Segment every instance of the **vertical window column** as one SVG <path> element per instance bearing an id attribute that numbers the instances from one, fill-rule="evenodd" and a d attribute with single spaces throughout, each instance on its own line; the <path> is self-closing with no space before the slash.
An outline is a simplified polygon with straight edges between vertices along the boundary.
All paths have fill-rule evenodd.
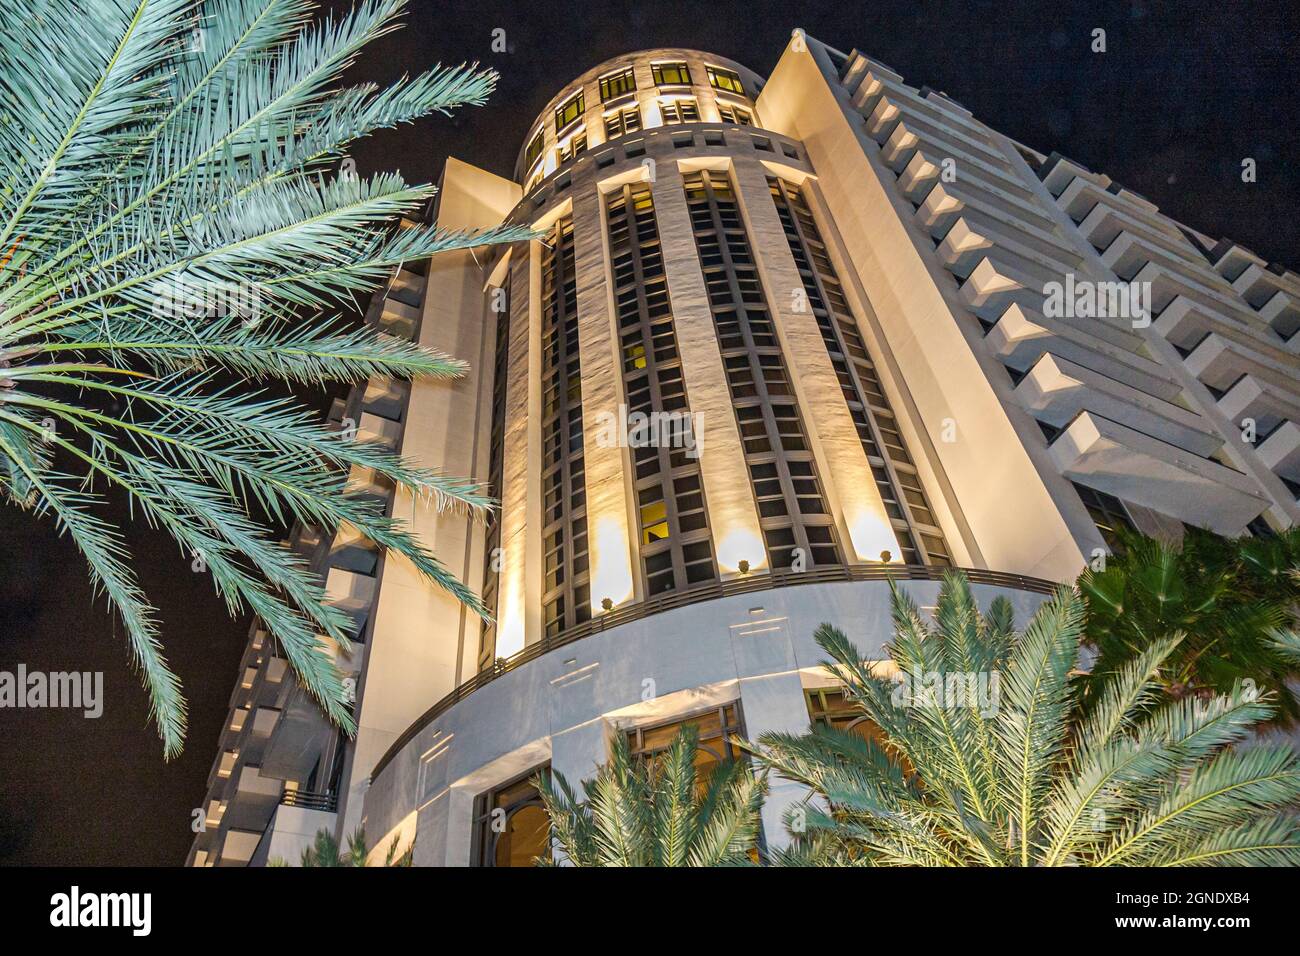
<path id="1" fill-rule="evenodd" d="M 496 317 L 491 406 L 491 421 L 488 474 L 488 494 L 498 501 L 502 499 L 505 440 L 506 386 L 508 371 L 510 320 L 508 276 L 503 291 L 505 308 Z M 478 664 L 480 670 L 490 667 L 495 657 L 496 639 L 496 617 L 498 613 L 499 579 L 502 516 L 499 510 L 494 510 L 488 515 L 485 543 L 482 597 L 484 605 L 494 619 L 482 623 Z M 489 304 L 495 292 L 489 289 Z"/>
<path id="2" fill-rule="evenodd" d="M 542 591 L 544 633 L 550 637 L 590 618 L 590 600 L 583 441 L 582 392 L 578 334 L 577 292 L 572 218 L 558 220 L 543 245 L 541 305 L 542 312 L 541 335 L 542 547 L 543 582 Z"/>
<path id="3" fill-rule="evenodd" d="M 755 499 L 770 565 L 774 569 L 840 564 L 842 559 L 833 519 L 826 505 L 813 456 L 731 182 L 724 173 L 701 170 L 688 174 L 684 186 L 697 250 Z"/>
<path id="4" fill-rule="evenodd" d="M 627 184 L 609 196 L 606 206 L 621 367 L 629 416 L 645 414 L 656 430 L 639 437 L 631 452 L 639 522 L 639 547 L 647 597 L 717 579 L 701 477 L 699 450 L 684 383 L 653 200 L 648 183 Z"/>
<path id="5" fill-rule="evenodd" d="M 805 292 L 808 307 L 814 317 L 869 464 L 873 478 L 891 522 L 905 563 L 952 564 L 950 554 L 881 384 L 875 366 L 860 333 L 811 210 L 799 188 L 779 178 L 769 177 L 769 187 Z"/>

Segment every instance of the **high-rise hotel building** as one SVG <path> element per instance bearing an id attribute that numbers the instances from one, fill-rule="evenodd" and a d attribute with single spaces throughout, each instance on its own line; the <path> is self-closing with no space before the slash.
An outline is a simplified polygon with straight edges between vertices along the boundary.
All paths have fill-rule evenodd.
<path id="1" fill-rule="evenodd" d="M 254 627 L 191 859 L 197 866 L 291 861 L 320 826 L 347 836 L 361 823 L 380 854 L 396 836 L 422 865 L 518 865 L 545 851 L 545 821 L 530 778 L 550 766 L 575 781 L 591 775 L 619 733 L 642 755 L 661 749 L 683 721 L 698 724 L 708 761 L 734 757 L 730 736 L 853 721 L 811 638 L 817 623 L 834 621 L 868 654 L 888 639 L 888 575 L 931 604 L 944 567 L 967 568 L 981 602 L 1005 594 L 1023 615 L 1109 545 L 1119 524 L 1166 536 L 1196 524 L 1231 536 L 1288 527 L 1300 519 L 1300 278 L 1229 241 L 1216 241 L 1164 215 L 1147 199 L 1059 154 L 1044 155 L 989 128 L 944 92 L 918 88 L 861 52 L 846 55 L 796 31 L 769 80 L 707 52 L 671 48 L 626 55 L 582 74 L 555 95 L 522 143 L 513 180 L 450 160 L 435 215 L 449 229 L 526 223 L 538 237 L 512 246 L 460 252 L 399 271 L 375 300 L 368 321 L 472 361 L 474 373 L 457 384 L 362 382 L 333 418 L 420 461 L 489 482 L 502 507 L 488 523 L 433 511 L 362 473 L 353 477 L 412 525 L 441 559 L 484 595 L 495 619 L 487 625 L 360 536 L 299 529 L 291 542 L 317 562 L 333 601 L 354 614 L 359 642 L 338 664 L 356 681 L 357 737 L 343 740 L 296 684 L 270 638 Z M 763 816 L 769 846 L 782 841 L 781 813 L 800 793 L 777 784 Z"/>

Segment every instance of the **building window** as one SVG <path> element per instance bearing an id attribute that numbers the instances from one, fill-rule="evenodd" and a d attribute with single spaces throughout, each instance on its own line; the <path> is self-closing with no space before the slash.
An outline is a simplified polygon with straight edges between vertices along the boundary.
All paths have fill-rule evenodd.
<path id="1" fill-rule="evenodd" d="M 702 170 L 687 175 L 685 186 L 688 208 L 713 319 L 771 568 L 782 570 L 842 563 L 832 517 L 826 507 L 812 452 L 803 429 L 801 415 L 732 185 L 724 173 Z"/>
<path id="2" fill-rule="evenodd" d="M 549 834 L 549 818 L 534 781 L 538 774 L 549 770 L 549 766 L 543 765 L 512 781 L 478 796 L 475 802 L 474 840 L 475 844 L 474 859 L 478 867 L 532 867 L 539 857 L 548 857 L 550 853 Z"/>
<path id="3" fill-rule="evenodd" d="M 952 565 L 951 557 L 913 461 L 905 445 L 895 416 L 881 386 L 875 361 L 869 354 L 811 210 L 800 188 L 772 176 L 769 185 L 790 249 L 801 278 L 808 309 L 812 312 L 838 380 L 899 546 L 903 563 Z"/>
<path id="4" fill-rule="evenodd" d="M 639 545 L 646 594 L 650 596 L 716 580 L 716 570 L 690 413 L 683 377 L 652 194 L 648 183 L 627 184 L 609 195 L 606 205 L 612 281 L 622 363 L 622 377 L 629 414 L 642 413 L 658 426 L 649 435 L 629 435 L 638 503 Z"/>
<path id="5" fill-rule="evenodd" d="M 542 462 L 543 621 L 546 635 L 552 637 L 590 618 L 589 557 L 587 537 L 581 379 L 572 217 L 564 217 L 555 224 L 542 248 L 541 410 Z"/>
<path id="6" fill-rule="evenodd" d="M 1121 554 L 1124 549 L 1121 533 L 1126 532 L 1135 533 L 1136 529 L 1122 501 L 1114 496 L 1075 482 L 1071 482 L 1107 545 L 1114 554 Z"/>
<path id="7" fill-rule="evenodd" d="M 742 752 L 732 741 L 732 737 L 744 737 L 738 703 L 732 703 L 689 717 L 627 731 L 629 750 L 634 760 L 646 760 L 666 752 L 683 727 L 693 726 L 698 734 L 699 748 L 695 762 L 697 781 L 703 784 L 716 766 L 743 758 Z"/>
<path id="8" fill-rule="evenodd" d="M 652 75 L 654 83 L 659 86 L 672 85 L 691 85 L 691 78 L 689 68 L 685 62 L 677 61 L 652 64 Z"/>
<path id="9" fill-rule="evenodd" d="M 745 126 L 753 126 L 752 114 L 749 110 L 741 106 L 718 102 L 718 108 L 722 122 L 734 125 Z"/>
<path id="10" fill-rule="evenodd" d="M 557 134 L 585 112 L 585 93 L 580 91 L 555 110 L 555 125 Z"/>
<path id="11" fill-rule="evenodd" d="M 599 79 L 600 98 L 602 102 L 619 97 L 636 90 L 636 82 L 632 67 L 630 66 L 618 72 Z"/>
<path id="12" fill-rule="evenodd" d="M 829 687 L 806 690 L 806 699 L 812 727 L 822 727 L 855 733 L 870 741 L 880 742 L 884 736 L 880 727 L 864 714 L 862 708 L 850 699 L 842 688 Z"/>
<path id="13" fill-rule="evenodd" d="M 525 154 L 524 165 L 525 170 L 530 169 L 543 152 L 544 144 L 544 133 L 540 129 L 528 146 Z"/>
<path id="14" fill-rule="evenodd" d="M 721 67 L 707 66 L 706 70 L 711 86 L 716 89 L 740 95 L 745 95 L 743 84 L 739 75 L 734 71 Z"/>
<path id="15" fill-rule="evenodd" d="M 669 125 L 700 121 L 700 116 L 697 102 L 692 98 L 679 98 L 671 100 L 664 100 L 660 102 L 660 109 L 664 124 Z"/>
<path id="16" fill-rule="evenodd" d="M 627 134 L 639 131 L 642 127 L 639 108 L 633 105 L 606 114 L 604 118 L 605 125 L 606 139 L 611 140 Z"/>
<path id="17" fill-rule="evenodd" d="M 587 147 L 587 138 L 584 130 L 581 128 L 557 147 L 557 158 L 558 164 L 562 165 L 586 151 Z"/>

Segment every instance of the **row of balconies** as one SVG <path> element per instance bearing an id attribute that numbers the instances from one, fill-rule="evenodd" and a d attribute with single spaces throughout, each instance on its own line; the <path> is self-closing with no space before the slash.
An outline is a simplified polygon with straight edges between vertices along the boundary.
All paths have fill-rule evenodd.
<path id="1" fill-rule="evenodd" d="M 1142 336 L 1123 318 L 1060 319 L 1043 315 L 1046 284 L 1086 275 L 1081 251 L 1061 233 L 1055 215 L 1021 177 L 1010 154 L 1002 152 L 993 136 L 946 96 L 909 89 L 897 75 L 855 54 L 843 74 L 868 136 L 878 144 L 880 161 L 896 174 L 899 193 L 915 207 L 914 223 L 934 244 L 937 261 L 957 280 L 960 299 L 985 325 L 989 350 L 1011 371 L 1013 398 L 1050 433 L 1052 459 L 1065 476 L 1190 522 L 1236 532 L 1269 505 L 1250 479 L 1222 462 L 1224 439 L 1211 422 L 1185 404 L 1180 382 L 1147 352 Z M 1106 240 L 1110 266 L 1126 278 L 1152 280 L 1161 307 L 1178 295 L 1199 296 L 1226 311 L 1235 304 L 1241 321 L 1253 319 L 1217 275 L 1197 276 L 1196 250 L 1140 196 L 1090 181 L 1088 190 L 1072 185 L 1078 175 L 1057 162 L 1045 181 L 1067 213 L 1086 224 L 1085 238 Z M 945 165 L 957 176 L 944 176 Z"/>
<path id="2" fill-rule="evenodd" d="M 303 842 L 335 817 L 323 796 L 299 801 L 300 788 L 314 772 L 327 774 L 339 734 L 296 680 L 288 679 L 288 662 L 274 652 L 271 640 L 255 621 L 218 755 L 209 778 L 209 790 L 204 809 L 206 830 L 195 838 L 193 865 L 244 865 Z M 364 638 L 377 592 L 379 549 L 355 527 L 345 524 L 328 537 L 320 529 L 296 524 L 286 542 L 323 575 L 327 602 L 351 617 L 352 646 L 348 649 L 325 635 L 318 636 L 345 679 L 359 683 L 364 655 Z M 357 441 L 374 441 L 394 450 L 398 449 L 410 384 L 377 376 L 354 387 L 347 398 L 335 400 L 327 419 L 332 428 L 354 430 Z M 399 269 L 385 289 L 378 292 L 365 320 L 392 335 L 415 337 L 426 277 L 413 269 Z M 393 486 L 369 468 L 353 467 L 349 486 L 388 504 Z"/>

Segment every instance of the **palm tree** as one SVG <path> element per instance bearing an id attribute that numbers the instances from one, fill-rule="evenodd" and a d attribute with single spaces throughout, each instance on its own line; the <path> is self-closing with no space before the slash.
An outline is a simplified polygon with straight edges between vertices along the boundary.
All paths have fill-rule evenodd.
<path id="1" fill-rule="evenodd" d="M 392 30 L 403 0 L 366 0 L 342 17 L 319 17 L 308 0 L 69 0 L 12 0 L 0 6 L 0 499 L 55 521 L 84 554 L 94 581 L 123 621 L 168 758 L 181 751 L 187 710 L 178 680 L 163 656 L 155 612 L 133 573 L 120 529 L 98 512 L 106 493 L 125 496 L 145 519 L 169 532 L 187 558 L 201 557 L 232 614 L 251 609 L 274 635 L 299 677 L 334 721 L 351 731 L 347 692 L 318 634 L 347 645 L 345 614 L 325 604 L 322 583 L 269 527 L 294 518 L 331 531 L 346 523 L 410 560 L 428 579 L 483 614 L 479 600 L 376 502 L 347 488 L 350 467 L 370 468 L 425 500 L 478 512 L 490 504 L 475 484 L 410 464 L 381 447 L 323 427 L 302 405 L 259 389 L 265 380 L 302 386 L 379 376 L 448 378 L 464 372 L 465 364 L 437 352 L 321 315 L 326 308 L 347 306 L 401 264 L 449 250 L 520 237 L 518 229 L 459 235 L 421 226 L 397 231 L 396 220 L 423 207 L 435 190 L 384 172 L 367 179 L 337 169 L 346 144 L 374 130 L 486 100 L 496 74 L 470 66 L 438 67 L 385 88 L 341 85 L 340 76 L 368 42 Z"/>
<path id="2" fill-rule="evenodd" d="M 1266 699 L 1239 686 L 1226 695 L 1162 699 L 1158 676 L 1174 657 L 1182 635 L 1157 638 L 1109 675 L 1090 714 L 1078 717 L 1079 682 L 1073 677 L 1085 626 L 1083 602 L 1077 593 L 1064 588 L 1043 604 L 1022 633 L 1015 633 L 1009 604 L 1000 598 L 981 616 L 964 576 L 951 574 L 942 583 L 933 625 L 923 621 L 913 601 L 896 589 L 893 596 L 894 639 L 886 650 L 898 674 L 867 662 L 840 630 L 823 623 L 815 637 L 831 657 L 826 665 L 879 730 L 883 744 L 832 728 L 805 735 L 764 734 L 755 749 L 761 764 L 809 787 L 814 796 L 786 818 L 798 833 L 784 862 L 949 866 L 1295 865 L 1300 862 L 1300 824 L 1294 812 L 1300 793 L 1300 763 L 1290 747 L 1233 748 L 1274 711 Z M 988 677 L 992 700 L 970 692 L 970 677 Z"/>
<path id="3" fill-rule="evenodd" d="M 611 761 L 600 768 L 595 779 L 582 782 L 586 799 L 580 802 L 563 776 L 557 772 L 542 775 L 536 784 L 551 820 L 553 842 L 567 863 L 578 866 L 698 866 L 749 865 L 757 861 L 761 806 L 766 792 L 765 775 L 754 775 L 745 760 L 718 762 L 703 780 L 697 772 L 698 734 L 689 726 L 682 729 L 665 752 L 649 759 L 634 762 L 624 736 L 616 737 Z"/>
<path id="4" fill-rule="evenodd" d="M 303 850 L 300 859 L 300 866 L 309 868 L 320 867 L 365 867 L 367 855 L 366 841 L 363 827 L 358 827 L 349 837 L 346 852 L 341 852 L 339 844 L 329 829 L 322 828 L 318 831 L 312 844 Z M 414 842 L 401 854 L 396 853 L 400 840 L 396 836 L 386 853 L 384 867 L 412 867 Z M 274 858 L 267 864 L 272 867 L 288 867 L 288 862 L 280 858 Z"/>
<path id="5" fill-rule="evenodd" d="M 1084 707 L 1094 704 L 1110 676 L 1154 641 L 1178 633 L 1185 634 L 1161 669 L 1158 679 L 1164 692 L 1173 698 L 1228 693 L 1238 682 L 1250 682 L 1277 695 L 1277 722 L 1292 726 L 1300 717 L 1300 700 L 1286 684 L 1296 676 L 1297 666 L 1278 651 L 1273 635 L 1281 628 L 1295 625 L 1300 584 L 1289 572 L 1300 565 L 1300 531 L 1294 529 L 1269 538 L 1227 539 L 1202 529 L 1188 528 L 1179 545 L 1124 532 L 1122 552 L 1107 558 L 1103 570 L 1085 569 L 1077 583 L 1089 606 L 1083 638 L 1097 654 L 1084 685 Z"/>

